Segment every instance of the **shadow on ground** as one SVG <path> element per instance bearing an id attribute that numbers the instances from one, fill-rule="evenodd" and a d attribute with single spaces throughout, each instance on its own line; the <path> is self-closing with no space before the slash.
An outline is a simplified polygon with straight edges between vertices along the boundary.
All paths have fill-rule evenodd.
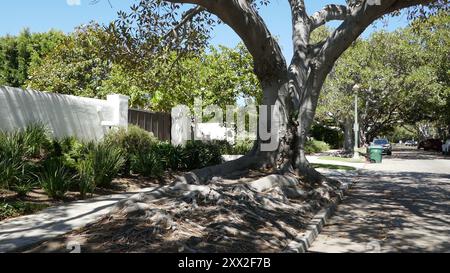
<path id="1" fill-rule="evenodd" d="M 450 174 L 421 173 L 417 172 L 403 172 L 389 173 L 369 171 L 365 171 L 360 174 L 359 183 L 350 192 L 343 204 L 339 207 L 336 215 L 326 227 L 312 247 L 310 252 L 364 252 L 374 243 L 380 245 L 380 252 L 450 252 Z"/>

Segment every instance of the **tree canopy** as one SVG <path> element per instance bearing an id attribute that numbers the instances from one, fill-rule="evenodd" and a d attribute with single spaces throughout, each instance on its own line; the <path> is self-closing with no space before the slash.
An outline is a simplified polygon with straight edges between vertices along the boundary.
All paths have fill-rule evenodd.
<path id="1" fill-rule="evenodd" d="M 32 33 L 27 29 L 25 29 L 16 37 L 8 35 L 0 38 L 0 85 L 5 85 L 15 87 L 25 87 L 25 83 L 28 78 L 29 70 L 29 66 L 38 65 L 41 63 L 43 57 L 54 49 L 64 38 L 64 34 L 61 32 L 52 30 L 46 33 Z"/>
<path id="2" fill-rule="evenodd" d="M 421 121 L 438 121 L 444 123 L 448 113 L 448 98 L 450 94 L 450 89 L 448 84 L 449 28 L 449 18 L 443 12 L 426 20 L 416 21 L 408 28 L 389 33 L 383 31 L 375 33 L 367 40 L 358 40 L 337 62 L 324 87 L 319 104 L 319 119 L 333 118 L 338 124 L 342 124 L 348 119 L 353 120 L 353 100 L 355 92 L 354 85 L 359 84 L 359 104 L 361 111 L 360 119 L 362 132 L 368 140 L 380 134 L 392 130 L 399 125 L 414 124 Z"/>
<path id="3" fill-rule="evenodd" d="M 180 53 L 175 50 L 163 58 L 156 58 L 148 62 L 133 65 L 135 60 L 107 53 L 114 47 L 110 42 L 113 38 L 109 32 L 97 24 L 93 23 L 87 26 L 77 29 L 73 34 L 67 36 L 51 51 L 38 62 L 30 64 L 28 80 L 25 85 L 33 89 L 87 97 L 103 98 L 112 93 L 118 93 L 130 96 L 130 106 L 151 110 L 168 112 L 179 103 L 193 107 L 195 96 L 203 99 L 205 103 L 219 105 L 224 108 L 228 105 L 235 105 L 238 98 L 256 98 L 261 96 L 259 83 L 253 73 L 252 57 L 241 44 L 234 49 L 223 47 L 208 47 L 198 52 Z"/>

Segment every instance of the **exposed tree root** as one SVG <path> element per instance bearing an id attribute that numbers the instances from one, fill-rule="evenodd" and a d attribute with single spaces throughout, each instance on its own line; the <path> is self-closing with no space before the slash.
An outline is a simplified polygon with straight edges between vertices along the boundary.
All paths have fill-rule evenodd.
<path id="1" fill-rule="evenodd" d="M 277 174 L 251 171 L 239 179 L 226 179 L 214 176 L 211 183 L 199 184 L 191 184 L 192 180 L 181 178 L 168 185 L 147 193 L 140 193 L 118 203 L 112 212 L 101 221 L 76 234 L 86 240 L 82 243 L 86 251 L 127 252 L 143 251 L 150 252 L 277 252 L 285 250 L 293 239 L 302 232 L 310 219 L 322 206 L 326 205 L 335 194 L 336 187 L 332 184 L 312 185 L 304 182 L 292 174 Z M 197 183 L 203 180 L 193 180 Z"/>
<path id="2" fill-rule="evenodd" d="M 233 163 L 227 165 L 228 173 L 222 172 L 220 176 L 213 172 L 218 166 L 193 172 L 151 192 L 137 194 L 117 204 L 110 214 L 99 222 L 69 236 L 81 242 L 85 252 L 253 252 L 280 252 L 286 250 L 291 242 L 304 230 L 309 221 L 318 210 L 329 203 L 339 187 L 339 183 L 330 182 L 325 179 L 320 183 L 306 182 L 291 172 L 287 173 L 274 173 L 244 169 Z M 240 163 L 243 167 L 247 159 Z"/>

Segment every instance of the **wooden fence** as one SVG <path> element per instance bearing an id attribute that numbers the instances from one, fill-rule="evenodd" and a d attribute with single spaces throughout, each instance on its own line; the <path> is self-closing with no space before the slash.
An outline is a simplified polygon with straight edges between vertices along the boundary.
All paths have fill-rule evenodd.
<path id="1" fill-rule="evenodd" d="M 128 118 L 129 124 L 136 125 L 145 130 L 154 134 L 159 140 L 166 141 L 171 141 L 171 115 L 168 113 L 160 113 L 152 112 L 141 110 L 133 109 L 129 109 L 129 113 Z"/>

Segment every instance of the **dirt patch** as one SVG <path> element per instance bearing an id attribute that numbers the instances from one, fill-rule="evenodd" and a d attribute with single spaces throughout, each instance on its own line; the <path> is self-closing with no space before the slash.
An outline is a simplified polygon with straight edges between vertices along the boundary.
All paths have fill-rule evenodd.
<path id="1" fill-rule="evenodd" d="M 67 252 L 67 244 L 74 241 L 80 244 L 82 252 L 111 252 L 115 253 L 132 252 L 160 252 L 167 253 L 186 252 L 190 253 L 231 252 L 282 252 L 294 238 L 305 231 L 306 226 L 313 216 L 335 196 L 337 185 L 331 186 L 326 183 L 312 187 L 302 183 L 297 179 L 290 177 L 284 180 L 271 175 L 261 173 L 237 179 L 229 179 L 215 178 L 209 185 L 191 185 L 181 182 L 162 187 L 148 194 L 138 194 L 118 204 L 110 215 L 106 216 L 100 221 L 85 228 L 28 249 L 23 252 Z"/>

